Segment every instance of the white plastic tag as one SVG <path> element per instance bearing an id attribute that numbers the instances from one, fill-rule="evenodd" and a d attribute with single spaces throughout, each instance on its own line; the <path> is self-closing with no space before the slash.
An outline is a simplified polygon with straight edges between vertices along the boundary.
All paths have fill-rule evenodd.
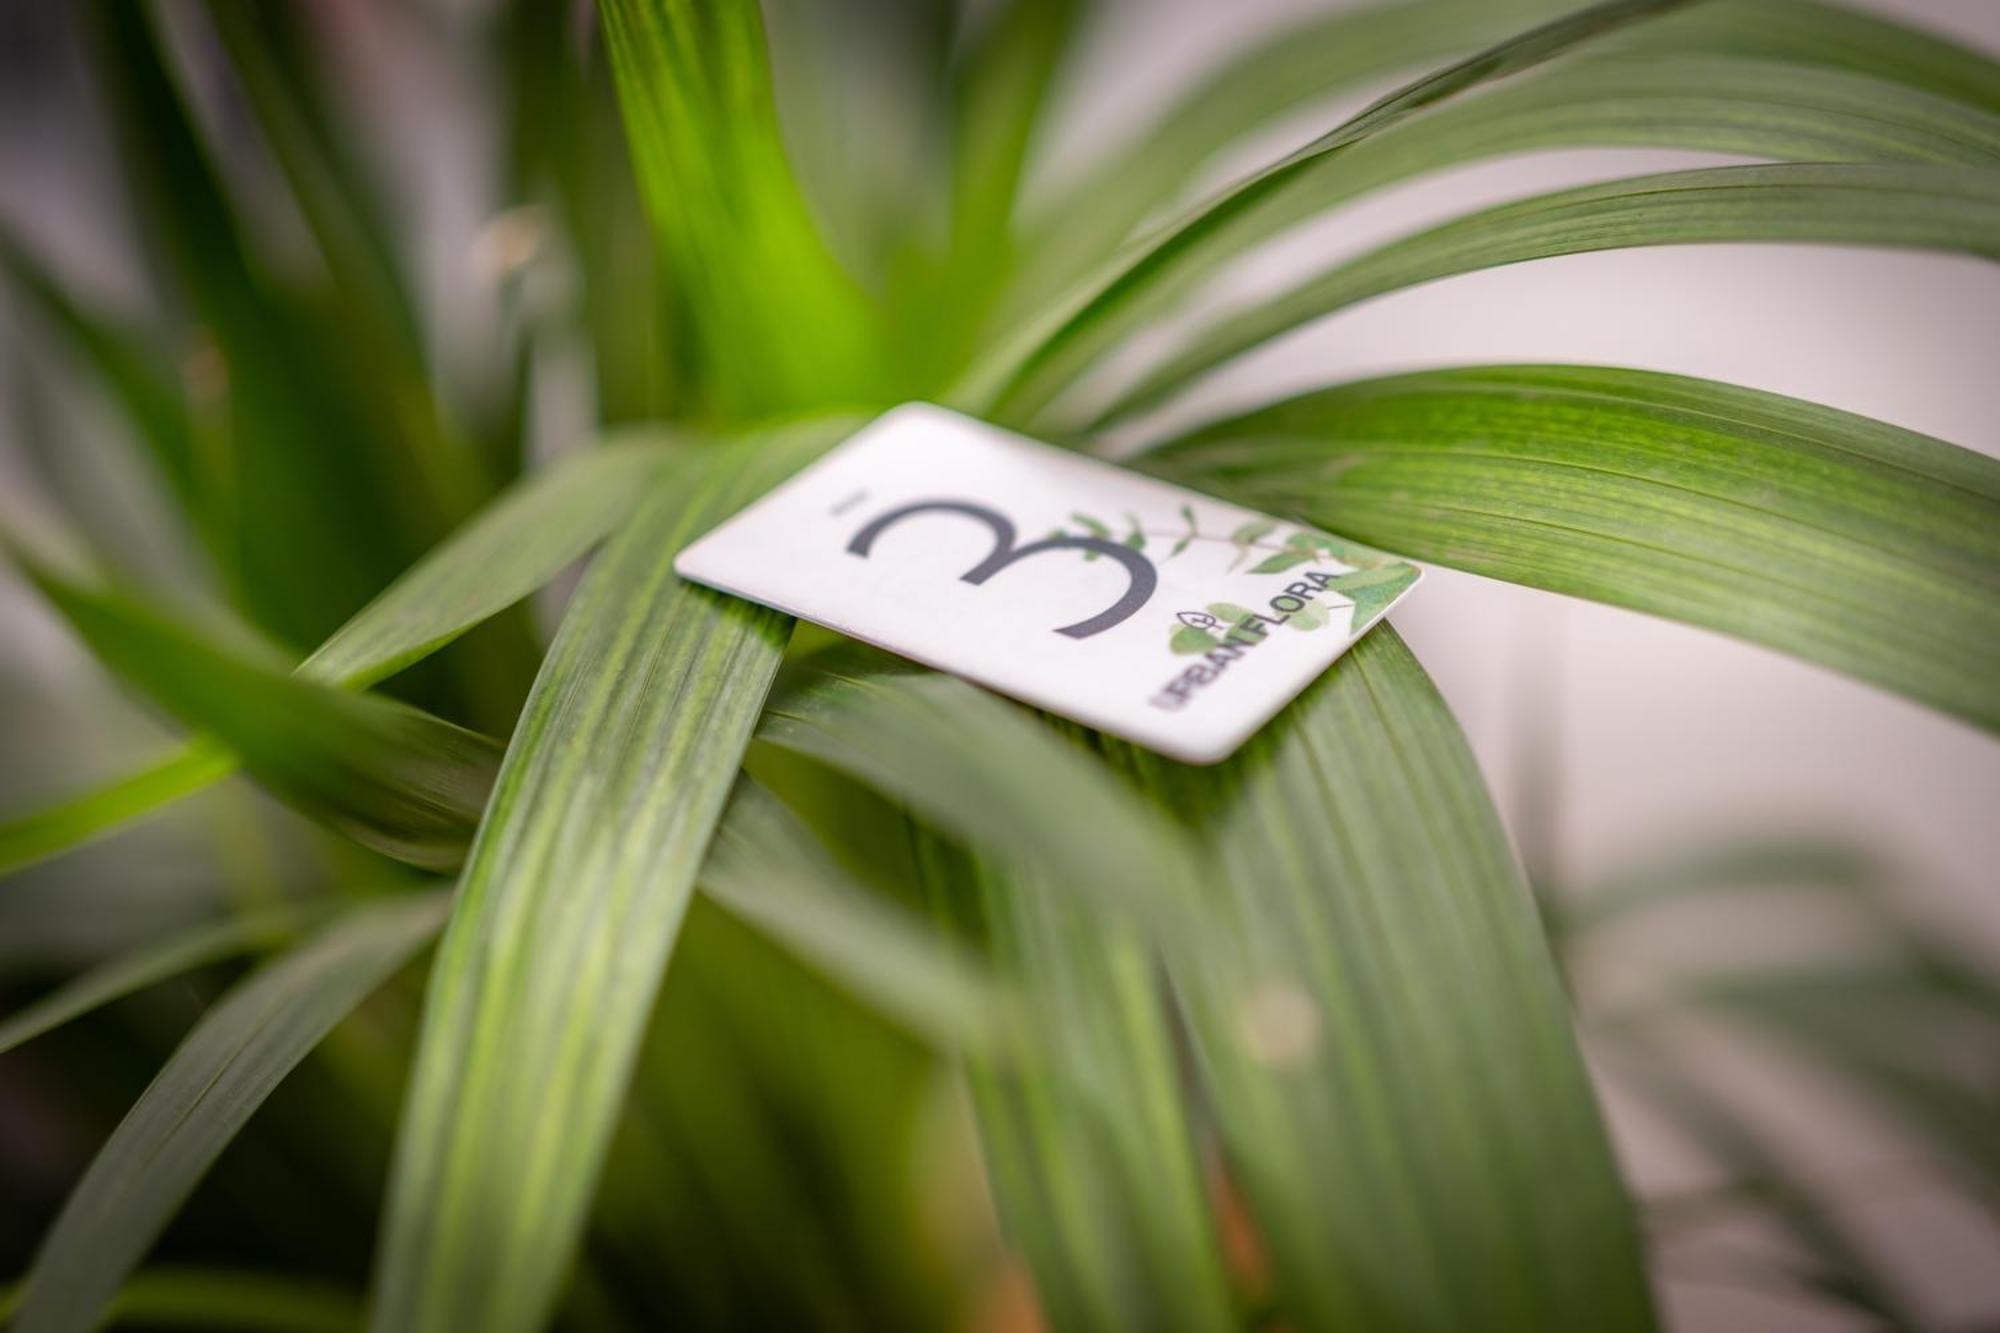
<path id="1" fill-rule="evenodd" d="M 785 611 L 1182 761 L 1203 764 L 1223 760 L 1288 703 L 1420 580 L 1418 568 L 1379 552 L 1006 432 L 931 405 L 914 403 L 894 409 L 681 552 L 674 567 L 682 577 Z"/>

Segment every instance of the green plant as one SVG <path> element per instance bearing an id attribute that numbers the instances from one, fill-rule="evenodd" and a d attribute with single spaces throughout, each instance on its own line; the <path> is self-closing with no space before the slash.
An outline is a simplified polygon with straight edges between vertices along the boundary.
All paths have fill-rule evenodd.
<path id="1" fill-rule="evenodd" d="M 241 807 L 200 868 L 234 890 L 220 917 L 86 972 L 0 1026 L 11 1047 L 192 968 L 198 995 L 225 986 L 92 1162 L 33 1258 L 15 1316 L 23 1330 L 89 1328 L 117 1297 L 139 1318 L 266 1328 L 351 1327 L 370 1219 L 382 1216 L 364 1315 L 372 1328 L 933 1326 L 962 1318 L 982 1260 L 918 1218 L 912 1160 L 944 1053 L 965 1075 L 998 1216 L 1054 1327 L 1623 1330 L 1654 1323 L 1633 1205 L 1610 1156 L 1552 950 L 1456 723 L 1395 632 L 1379 627 L 1236 758 L 1215 771 L 1180 768 L 673 578 L 677 547 L 896 401 L 927 397 L 1076 446 L 1272 335 L 1370 296 L 1488 266 L 1607 247 L 1731 240 L 1838 241 L 2000 255 L 2000 66 L 1939 39 L 1814 0 L 1615 0 L 1571 13 L 1543 0 L 1429 0 L 1318 18 L 1238 57 L 1051 202 L 1021 202 L 1028 153 L 1083 5 L 1011 0 L 978 21 L 940 1 L 835 7 L 682 0 L 600 0 L 601 38 L 572 31 L 562 5 L 515 5 L 491 33 L 506 87 L 512 236 L 566 251 L 579 295 L 567 321 L 530 309 L 483 385 L 434 366 L 386 209 L 344 140 L 298 10 L 217 1 L 166 13 L 220 48 L 256 144 L 229 158 L 203 128 L 151 9 L 92 5 L 95 65 L 169 313 L 169 332 L 131 330 L 76 294 L 18 240 L 0 239 L 10 291 L 124 418 L 202 596 L 178 609 L 83 495 L 67 511 L 80 562 L 11 537 L 15 564 L 102 664 L 193 737 L 142 771 L 0 825 L 0 868 L 24 870 L 241 771 L 309 823 Z M 1134 465 L 1401 554 L 1720 629 L 1831 666 L 1989 729 L 2000 726 L 2000 465 L 1937 440 L 1798 401 L 1697 380 L 1589 366 L 1484 366 L 1341 384 L 1148 444 Z M 1076 392 L 1084 376 L 1230 259 L 1304 218 L 1416 173 L 1531 147 L 1630 144 L 1716 149 L 1770 160 L 1575 189 L 1474 214 L 1371 251 L 1202 330 L 1108 404 Z M 1893 1094 L 1992 1176 L 1976 1092 L 1898 1077 L 1895 1062 L 1772 994 L 1724 997 Z M 1183 212 L 1174 204 L 1218 151 L 1316 98 L 1425 65 L 1436 69 Z M 529 385 L 551 342 L 582 331 L 608 443 L 531 467 Z M 238 1129 L 259 1158 L 204 1208 L 245 1263 L 306 1278 L 134 1271 Z M 1896 1323 L 1911 1319 L 1804 1209 L 1790 1209 L 1837 1297 Z M 1898 984 L 1994 1022 L 1994 989 L 1977 970 L 1926 947 Z M 547 648 L 517 604 L 600 545 Z M 1774 1176 L 1736 1123 L 1664 1090 L 1745 1175 Z M 241 205 L 249 187 L 282 194 L 299 221 L 289 263 Z M 1228 534 L 1273 572 L 1316 558 L 1312 534 Z M 829 162 L 828 139 L 893 122 L 908 136 L 877 162 Z M 1083 529 L 1178 545 L 1208 534 L 1141 531 L 1078 514 Z M 442 931 L 421 977 L 402 965 Z M 227 958 L 270 954 L 238 981 Z"/>

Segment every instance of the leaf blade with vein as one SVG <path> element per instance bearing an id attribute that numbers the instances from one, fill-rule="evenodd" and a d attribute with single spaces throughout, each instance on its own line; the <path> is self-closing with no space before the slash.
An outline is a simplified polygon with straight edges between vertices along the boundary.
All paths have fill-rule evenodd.
<path id="1" fill-rule="evenodd" d="M 1992 670 L 1992 645 L 2000 640 L 2000 463 L 1931 438 L 1809 403 L 1716 383 L 1648 372 L 1573 366 L 1491 366 L 1422 373 L 1336 387 L 1199 429 L 1154 455 L 1156 470 L 1416 558 L 1687 621 L 1802 656 L 1991 728 L 2000 727 L 2000 687 Z"/>
<path id="2" fill-rule="evenodd" d="M 781 654 L 789 622 L 774 612 L 678 581 L 670 566 L 681 545 L 830 443 L 825 426 L 742 442 L 732 457 L 709 460 L 698 494 L 658 493 L 598 558 L 577 594 L 525 710 L 461 879 L 460 901 L 432 972 L 417 1059 L 398 1139 L 371 1316 L 374 1329 L 530 1329 L 546 1318 L 575 1247 L 641 1033 L 706 847 Z"/>
<path id="3" fill-rule="evenodd" d="M 0 1055 L 97 1008 L 172 977 L 282 939 L 312 917 L 305 908 L 286 907 L 205 923 L 93 967 L 0 1022 Z"/>
<path id="4" fill-rule="evenodd" d="M 1093 356 L 1109 311 L 1143 294 L 1162 274 L 1322 160 L 1474 87 L 1531 67 L 1616 28 L 1675 8 L 1686 0 L 1605 0 L 1520 34 L 1392 92 L 1295 151 L 1225 188 L 1219 195 L 1149 235 L 1084 284 L 1077 296 L 1058 304 L 1049 317 L 1003 345 L 961 384 L 953 397 L 1012 420 L 1039 407 L 1073 367 L 1065 363 Z"/>
<path id="5" fill-rule="evenodd" d="M 340 1021 L 435 933 L 449 905 L 444 894 L 435 894 L 361 909 L 239 984 L 202 1019 L 96 1156 L 37 1253 L 15 1327 L 25 1333 L 93 1328 L 101 1311 L 211 1163 L 281 1080 Z"/>
<path id="6" fill-rule="evenodd" d="M 347 693 L 285 673 L 276 663 L 237 645 L 224 645 L 113 593 L 84 587 L 24 560 L 30 579 L 111 672 L 141 690 L 176 719 L 208 731 L 242 758 L 250 770 L 282 797 L 368 846 L 415 865 L 443 868 L 456 864 L 491 782 L 499 750 L 484 737 L 387 698 Z"/>
<path id="7" fill-rule="evenodd" d="M 1283 333 L 1376 296 L 1459 274 L 1542 258 L 1611 249 L 1699 243 L 1770 242 L 1853 244 L 1940 250 L 2000 260 L 2000 171 L 1961 167 L 1811 163 L 1701 169 L 1589 185 L 1482 210 L 1394 242 L 1306 279 L 1273 298 L 1222 318 L 1189 335 L 1186 345 L 1125 392 L 1092 423 L 1095 428 L 1157 404 L 1227 361 Z"/>
<path id="8" fill-rule="evenodd" d="M 636 440 L 607 445 L 543 469 L 504 494 L 434 549 L 326 641 L 299 670 L 302 675 L 332 684 L 356 686 L 382 679 L 448 642 L 543 585 L 610 531 L 661 477 L 672 460 L 671 450 Z M 112 831 L 129 821 L 212 785 L 234 771 L 239 760 L 213 737 L 197 739 L 165 759 L 61 802 L 0 823 L 0 874 L 18 870 Z"/>
<path id="9" fill-rule="evenodd" d="M 1273 1254 L 1279 1307 L 1308 1328 L 1646 1330 L 1654 1321 L 1629 1206 L 1573 1035 L 1566 1003 L 1526 888 L 1461 732 L 1426 675 L 1391 629 L 1377 627 L 1233 759 L 1213 770 L 1171 765 L 1125 746 L 1115 749 L 1214 855 L 1205 880 L 1231 933 L 1217 935 L 1209 955 L 1169 956 L 1228 1157 Z M 1217 966 L 1213 954 L 1239 953 L 1236 966 Z"/>

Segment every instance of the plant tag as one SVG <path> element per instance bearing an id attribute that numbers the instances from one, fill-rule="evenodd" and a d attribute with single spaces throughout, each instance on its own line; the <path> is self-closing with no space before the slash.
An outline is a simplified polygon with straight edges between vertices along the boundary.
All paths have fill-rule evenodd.
<path id="1" fill-rule="evenodd" d="M 896 408 L 682 551 L 674 564 L 681 577 L 793 614 L 1187 763 L 1223 760 L 1299 693 L 1420 579 L 1418 568 L 1375 550 L 1233 506 L 1092 458 L 1050 447 L 925 403 Z"/>

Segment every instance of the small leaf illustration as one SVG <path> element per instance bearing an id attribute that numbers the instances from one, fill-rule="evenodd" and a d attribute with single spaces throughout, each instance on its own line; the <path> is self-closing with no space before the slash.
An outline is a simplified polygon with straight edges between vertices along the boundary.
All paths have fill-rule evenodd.
<path id="1" fill-rule="evenodd" d="M 1310 551 L 1279 552 L 1268 557 L 1248 571 L 1255 574 L 1275 573 L 1282 572 L 1314 558 Z"/>
<path id="2" fill-rule="evenodd" d="M 1185 551 L 1192 540 L 1192 536 L 1183 536 L 1176 543 L 1169 552 L 1169 559 L 1176 557 Z"/>
<path id="3" fill-rule="evenodd" d="M 1217 646 L 1219 641 L 1208 631 L 1190 626 L 1181 625 L 1174 628 L 1170 642 L 1171 651 L 1177 655 L 1193 655 L 1202 653 Z"/>
<path id="4" fill-rule="evenodd" d="M 1196 517 L 1190 505 L 1183 502 L 1179 509 L 1179 513 L 1186 523 L 1191 533 L 1195 531 L 1197 527 Z"/>
<path id="5" fill-rule="evenodd" d="M 1210 614 L 1232 626 L 1251 617 L 1254 613 L 1248 609 L 1231 603 L 1217 603 L 1208 605 L 1207 610 Z"/>
<path id="6" fill-rule="evenodd" d="M 1231 535 L 1231 542 L 1240 546 L 1247 546 L 1259 540 L 1275 530 L 1277 524 L 1275 520 L 1265 519 L 1256 519 L 1247 522 L 1237 528 Z"/>
<path id="7" fill-rule="evenodd" d="M 1351 630 L 1362 629 L 1416 579 L 1416 570 L 1406 565 L 1398 563 L 1381 567 L 1362 569 L 1333 579 L 1329 584 L 1354 602 Z"/>
<path id="8" fill-rule="evenodd" d="M 1137 516 L 1128 512 L 1125 516 L 1130 526 L 1130 530 L 1123 540 L 1125 545 L 1135 550 L 1144 550 L 1147 544 L 1145 536 Z"/>
<path id="9" fill-rule="evenodd" d="M 1304 631 L 1316 630 L 1323 627 L 1328 623 L 1329 615 L 1327 607 L 1319 602 L 1310 602 L 1293 614 L 1286 622 L 1291 628 Z"/>
<path id="10" fill-rule="evenodd" d="M 1107 537 L 1110 533 L 1109 527 L 1101 521 L 1083 513 L 1078 512 L 1070 514 L 1071 520 L 1084 527 L 1091 535 L 1099 537 Z"/>

